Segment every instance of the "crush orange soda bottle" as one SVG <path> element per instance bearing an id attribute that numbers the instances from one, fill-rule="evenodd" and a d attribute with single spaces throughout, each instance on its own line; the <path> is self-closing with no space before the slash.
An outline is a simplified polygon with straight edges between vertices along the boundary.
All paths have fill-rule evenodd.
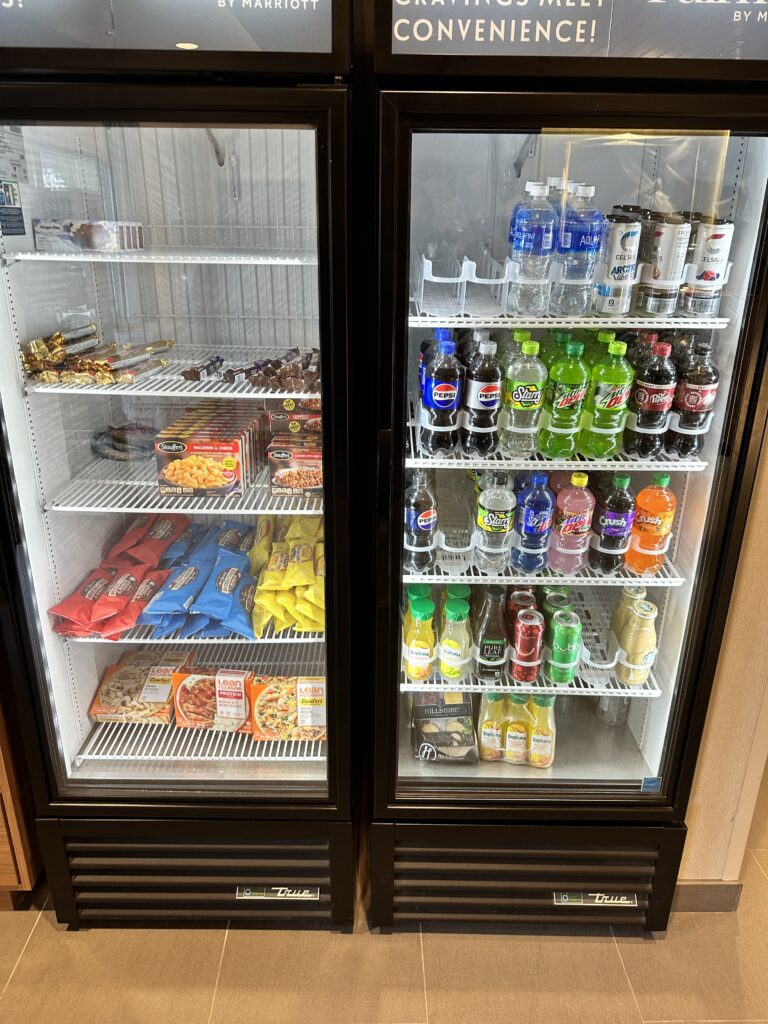
<path id="1" fill-rule="evenodd" d="M 676 507 L 676 498 L 668 488 L 670 476 L 664 473 L 655 473 L 652 484 L 640 491 L 637 497 L 636 515 L 633 527 L 631 546 L 626 556 L 626 565 L 633 572 L 642 575 L 656 575 L 664 564 L 666 551 L 671 533 Z"/>

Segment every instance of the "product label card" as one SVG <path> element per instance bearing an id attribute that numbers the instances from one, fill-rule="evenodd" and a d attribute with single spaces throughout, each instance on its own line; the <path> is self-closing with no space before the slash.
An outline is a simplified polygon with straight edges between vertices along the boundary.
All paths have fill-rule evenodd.
<path id="1" fill-rule="evenodd" d="M 172 676 L 174 671 L 173 667 L 156 666 L 149 671 L 139 697 L 140 701 L 164 703 L 169 700 L 172 688 Z"/>
<path id="2" fill-rule="evenodd" d="M 7 178 L 18 183 L 28 183 L 28 175 L 25 149 L 21 126 L 15 125 L 0 125 L 0 178 Z"/>
<path id="3" fill-rule="evenodd" d="M 248 713 L 245 690 L 245 684 L 249 673 L 235 670 L 219 670 L 216 674 L 216 702 L 217 716 L 224 718 L 242 719 L 246 718 Z"/>
<path id="4" fill-rule="evenodd" d="M 515 380 L 507 380 L 505 388 L 504 399 L 505 405 L 509 408 L 522 411 L 534 411 L 542 407 L 544 398 L 544 384 L 523 382 Z"/>
<path id="5" fill-rule="evenodd" d="M 303 727 L 325 727 L 327 723 L 326 708 L 326 682 L 324 678 L 300 677 L 296 684 L 298 726 Z"/>

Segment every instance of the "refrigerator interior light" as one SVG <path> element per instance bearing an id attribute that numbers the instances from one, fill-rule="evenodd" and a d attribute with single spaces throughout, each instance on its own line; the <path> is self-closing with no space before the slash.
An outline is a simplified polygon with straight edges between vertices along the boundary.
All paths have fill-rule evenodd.
<path id="1" fill-rule="evenodd" d="M 184 50 L 195 50 L 199 48 L 199 44 L 192 42 L 178 42 L 174 45 L 178 48 Z"/>

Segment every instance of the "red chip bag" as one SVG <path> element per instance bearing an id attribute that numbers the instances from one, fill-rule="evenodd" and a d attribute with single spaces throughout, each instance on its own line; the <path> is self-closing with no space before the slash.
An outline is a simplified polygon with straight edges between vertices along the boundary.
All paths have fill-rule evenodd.
<path id="1" fill-rule="evenodd" d="M 94 604 L 91 615 L 91 625 L 93 626 L 112 617 L 122 611 L 133 598 L 147 571 L 143 565 L 135 565 L 129 569 L 119 570 L 111 582 Z"/>
<path id="2" fill-rule="evenodd" d="M 58 604 L 49 609 L 49 613 L 70 621 L 82 627 L 89 627 L 91 620 L 92 610 L 96 602 L 114 578 L 115 574 L 113 570 L 103 567 L 92 571 L 88 577 L 78 586 L 74 592 Z"/>
<path id="3" fill-rule="evenodd" d="M 96 632 L 90 627 L 82 627 L 68 620 L 64 620 L 54 626 L 53 629 L 56 634 L 64 637 L 73 638 L 91 638 L 100 636 L 100 633 Z"/>
<path id="4" fill-rule="evenodd" d="M 189 517 L 181 515 L 158 515 L 150 528 L 141 540 L 127 552 L 130 558 L 150 568 L 156 568 L 166 549 L 187 529 L 191 521 Z"/>
<path id="5" fill-rule="evenodd" d="M 143 514 L 139 516 L 131 525 L 127 531 L 110 550 L 106 557 L 102 562 L 102 567 L 120 569 L 127 567 L 134 564 L 130 558 L 126 558 L 125 552 L 140 542 L 156 519 L 156 515 Z"/>
<path id="6" fill-rule="evenodd" d="M 134 626 L 140 613 L 167 579 L 172 570 L 148 570 L 137 588 L 135 593 L 122 610 L 107 621 L 99 624 L 100 633 L 104 638 L 115 639 Z"/>

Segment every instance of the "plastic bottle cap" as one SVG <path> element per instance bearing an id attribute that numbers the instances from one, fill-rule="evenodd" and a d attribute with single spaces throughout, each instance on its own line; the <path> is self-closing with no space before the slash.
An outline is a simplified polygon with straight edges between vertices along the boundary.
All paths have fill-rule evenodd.
<path id="1" fill-rule="evenodd" d="M 586 184 L 583 182 L 568 181 L 567 190 L 569 195 L 577 193 L 579 188 Z"/>
<path id="2" fill-rule="evenodd" d="M 441 355 L 453 355 L 456 350 L 456 344 L 452 341 L 440 341 L 438 344 L 438 353 Z"/>
<path id="3" fill-rule="evenodd" d="M 599 330 L 597 334 L 597 340 L 602 343 L 609 344 L 616 340 L 616 335 L 614 331 L 609 331 Z"/>
<path id="4" fill-rule="evenodd" d="M 574 472 L 571 477 L 571 484 L 575 487 L 586 487 L 588 483 L 588 474 L 581 472 Z"/>
<path id="5" fill-rule="evenodd" d="M 484 355 L 491 355 L 495 354 L 497 347 L 495 342 L 491 340 L 487 340 L 480 343 L 479 348 L 480 353 Z"/>
<path id="6" fill-rule="evenodd" d="M 423 621 L 429 621 L 433 617 L 435 609 L 435 604 L 430 598 L 416 598 L 411 603 L 411 615 L 414 620 Z"/>
<path id="7" fill-rule="evenodd" d="M 451 328 L 436 328 L 434 331 L 434 336 L 436 341 L 448 341 L 452 340 L 453 332 Z"/>
<path id="8" fill-rule="evenodd" d="M 585 185 L 580 185 L 577 190 L 577 195 L 582 198 L 590 198 L 594 196 L 596 192 L 595 186 Z"/>
<path id="9" fill-rule="evenodd" d="M 540 707 L 552 707 L 554 704 L 555 696 L 543 695 L 534 695 L 533 700 L 534 704 Z"/>
<path id="10" fill-rule="evenodd" d="M 539 351 L 539 345 L 538 341 L 528 340 L 522 343 L 521 350 L 524 355 L 537 355 Z"/>
<path id="11" fill-rule="evenodd" d="M 612 481 L 612 485 L 614 488 L 625 489 L 629 487 L 630 483 L 630 476 L 627 474 L 614 474 Z"/>
<path id="12" fill-rule="evenodd" d="M 460 600 L 449 600 L 445 606 L 446 620 L 455 622 L 464 621 L 469 616 L 470 606 L 466 601 Z"/>
<path id="13" fill-rule="evenodd" d="M 657 342 L 652 345 L 652 352 L 654 356 L 659 356 L 665 358 L 671 354 L 672 346 L 666 342 Z"/>
<path id="14" fill-rule="evenodd" d="M 532 197 L 546 197 L 548 192 L 548 188 L 546 184 L 537 182 L 530 183 L 527 183 L 526 190 Z"/>
<path id="15" fill-rule="evenodd" d="M 528 695 L 526 694 L 509 693 L 507 696 L 509 701 L 514 704 L 521 705 L 527 704 L 529 699 Z"/>
<path id="16" fill-rule="evenodd" d="M 407 593 L 410 600 L 422 598 L 430 598 L 432 587 L 426 584 L 410 584 L 407 588 Z"/>
<path id="17" fill-rule="evenodd" d="M 572 331 L 560 329 L 556 329 L 551 332 L 551 336 L 556 343 L 561 344 L 567 344 L 572 341 Z"/>
<path id="18" fill-rule="evenodd" d="M 584 351 L 584 347 L 583 343 L 576 341 L 569 341 L 565 347 L 567 355 L 580 357 Z"/>
<path id="19" fill-rule="evenodd" d="M 655 473 L 653 476 L 653 486 L 666 487 L 670 484 L 670 475 L 666 473 Z"/>
<path id="20" fill-rule="evenodd" d="M 486 342 L 490 340 L 490 330 L 484 329 L 475 329 L 472 334 L 472 340 L 481 343 Z"/>
<path id="21" fill-rule="evenodd" d="M 639 599 L 634 602 L 633 609 L 636 614 L 641 618 L 648 619 L 653 619 L 657 616 L 658 610 L 656 606 L 650 602 Z"/>
<path id="22" fill-rule="evenodd" d="M 546 473 L 542 472 L 531 472 L 531 484 L 538 486 L 546 486 L 548 482 L 548 477 Z"/>
<path id="23" fill-rule="evenodd" d="M 612 355 L 623 356 L 626 352 L 627 347 L 625 342 L 615 340 L 617 341 L 611 341 L 608 345 L 608 352 Z"/>
<path id="24" fill-rule="evenodd" d="M 490 484 L 500 487 L 504 487 L 508 486 L 509 479 L 507 473 L 502 471 L 494 471 L 491 476 Z"/>
<path id="25" fill-rule="evenodd" d="M 560 177 L 549 176 L 547 179 L 547 186 L 551 188 L 558 188 L 562 189 L 564 179 Z"/>
<path id="26" fill-rule="evenodd" d="M 446 589 L 446 594 L 448 595 L 448 599 L 461 600 L 467 600 L 471 595 L 471 589 L 468 585 L 462 584 L 451 584 Z"/>
<path id="27" fill-rule="evenodd" d="M 513 340 L 521 345 L 525 342 L 531 340 L 531 333 L 529 330 L 517 329 L 513 333 Z"/>

